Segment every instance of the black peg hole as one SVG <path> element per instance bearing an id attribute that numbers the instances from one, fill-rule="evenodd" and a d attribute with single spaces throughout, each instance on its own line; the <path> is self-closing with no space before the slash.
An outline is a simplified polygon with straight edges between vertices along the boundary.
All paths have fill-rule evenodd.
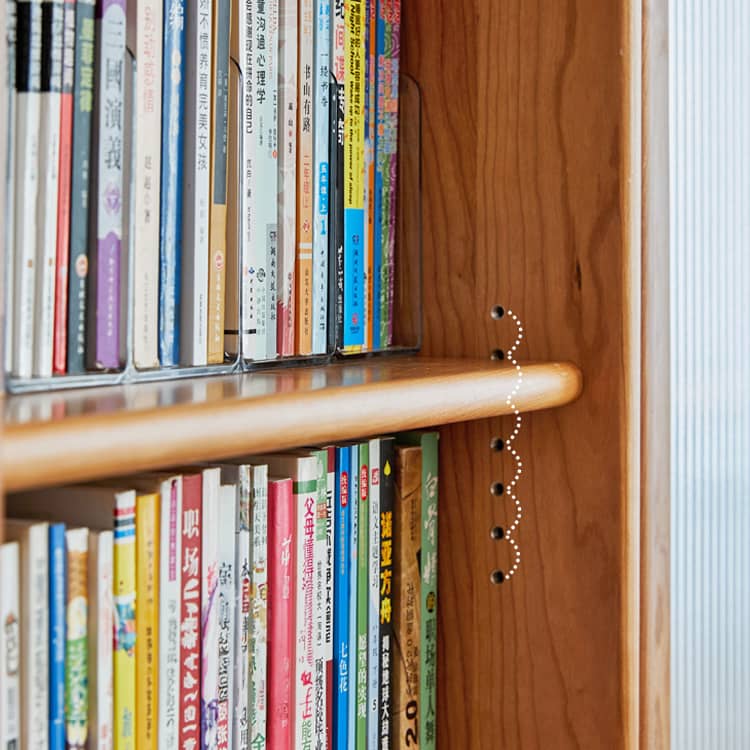
<path id="1" fill-rule="evenodd" d="M 504 316 L 505 312 L 503 306 L 496 305 L 492 307 L 491 313 L 491 317 L 496 320 L 500 319 Z"/>
<path id="2" fill-rule="evenodd" d="M 502 540 L 504 537 L 504 528 L 497 526 L 495 526 L 490 533 L 492 540 Z"/>
<path id="3" fill-rule="evenodd" d="M 503 483 L 499 482 L 494 482 L 491 487 L 491 493 L 496 496 L 500 496 L 504 494 L 504 487 Z"/>
<path id="4" fill-rule="evenodd" d="M 498 585 L 503 583 L 505 579 L 504 573 L 500 570 L 495 570 L 490 574 L 490 579 L 492 583 Z"/>
<path id="5" fill-rule="evenodd" d="M 501 361 L 505 359 L 505 352 L 501 349 L 494 349 L 491 355 L 491 359 L 495 361 Z"/>
<path id="6" fill-rule="evenodd" d="M 504 449 L 504 443 L 503 439 L 499 438 L 493 438 L 491 441 L 491 450 L 499 452 Z"/>

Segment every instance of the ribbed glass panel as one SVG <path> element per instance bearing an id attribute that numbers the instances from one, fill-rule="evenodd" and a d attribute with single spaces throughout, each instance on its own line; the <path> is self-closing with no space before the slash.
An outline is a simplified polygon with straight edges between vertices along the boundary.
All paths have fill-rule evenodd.
<path id="1" fill-rule="evenodd" d="M 748 750 L 750 746 L 750 357 L 750 58 L 750 0 L 670 0 L 671 334 L 672 450 L 671 728 L 672 750 Z"/>

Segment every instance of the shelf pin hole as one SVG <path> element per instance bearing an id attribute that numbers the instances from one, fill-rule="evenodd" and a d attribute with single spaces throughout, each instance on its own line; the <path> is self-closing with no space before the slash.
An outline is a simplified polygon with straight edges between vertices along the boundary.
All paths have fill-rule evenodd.
<path id="1" fill-rule="evenodd" d="M 498 585 L 503 583 L 505 579 L 504 573 L 500 570 L 495 570 L 490 574 L 490 579 L 492 583 Z"/>
<path id="2" fill-rule="evenodd" d="M 499 305 L 494 305 L 491 310 L 491 317 L 496 320 L 500 319 L 504 316 L 505 312 L 503 307 Z"/>
<path id="3" fill-rule="evenodd" d="M 491 493 L 496 496 L 500 496 L 504 494 L 504 487 L 503 483 L 499 482 L 494 482 L 491 487 Z"/>
<path id="4" fill-rule="evenodd" d="M 491 442 L 491 450 L 499 452 L 504 449 L 504 442 L 502 438 L 493 438 Z"/>
<path id="5" fill-rule="evenodd" d="M 505 359 L 505 352 L 501 349 L 494 349 L 491 355 L 491 359 L 495 361 L 501 361 Z"/>
<path id="6" fill-rule="evenodd" d="M 491 538 L 494 540 L 502 540 L 504 537 L 504 529 L 499 526 L 495 526 L 491 531 Z"/>

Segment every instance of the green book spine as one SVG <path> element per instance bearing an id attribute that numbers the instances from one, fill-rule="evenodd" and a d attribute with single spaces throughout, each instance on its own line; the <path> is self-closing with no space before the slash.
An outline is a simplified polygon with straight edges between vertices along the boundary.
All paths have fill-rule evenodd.
<path id="1" fill-rule="evenodd" d="M 357 568 L 357 669 L 356 694 L 357 705 L 356 722 L 356 750 L 367 750 L 367 723 L 368 707 L 367 700 L 368 664 L 367 658 L 368 644 L 369 582 L 369 529 L 368 520 L 369 474 L 369 443 L 362 443 L 359 447 L 359 522 Z"/>

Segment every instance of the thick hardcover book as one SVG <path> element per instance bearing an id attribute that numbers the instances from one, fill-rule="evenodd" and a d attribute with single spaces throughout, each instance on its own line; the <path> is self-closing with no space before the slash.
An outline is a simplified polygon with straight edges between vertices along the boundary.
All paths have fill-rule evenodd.
<path id="1" fill-rule="evenodd" d="M 351 521 L 350 576 L 349 631 L 349 673 L 350 677 L 349 694 L 349 703 L 347 740 L 350 750 L 356 750 L 357 710 L 357 667 L 358 645 L 357 639 L 358 609 L 358 564 L 359 498 L 359 445 L 353 445 L 351 451 L 350 476 L 350 517 Z"/>
<path id="2" fill-rule="evenodd" d="M 210 186 L 211 98 L 211 53 L 213 16 L 209 2 L 203 2 L 186 15 L 185 109 L 183 143 L 183 200 L 182 217 L 183 227 L 181 331 L 180 350 L 183 364 L 199 366 L 207 363 Z"/>
<path id="3" fill-rule="evenodd" d="M 185 57 L 185 24 L 186 4 L 184 0 L 170 0 L 166 5 L 168 12 L 164 15 L 162 88 L 161 149 L 161 176 L 159 254 L 159 362 L 163 367 L 174 366 L 180 363 L 180 303 L 182 239 L 183 136 Z"/>
<path id="4" fill-rule="evenodd" d="M 357 566 L 357 629 L 356 716 L 356 750 L 367 750 L 368 689 L 368 639 L 370 554 L 369 545 L 370 516 L 369 511 L 369 443 L 362 443 L 359 447 L 359 502 Z"/>
<path id="5" fill-rule="evenodd" d="M 16 3 L 16 103 L 15 141 L 13 150 L 15 155 L 14 214 L 14 295 L 12 357 L 12 372 L 16 377 L 27 378 L 32 376 L 36 273 L 37 223 L 36 212 L 38 188 L 41 181 L 39 166 L 41 107 L 41 78 L 42 4 L 40 0 L 29 0 Z"/>
<path id="6" fill-rule="evenodd" d="M 330 77 L 331 37 L 331 0 L 315 0 L 314 65 L 313 83 L 314 89 L 313 107 L 314 111 L 313 184 L 313 219 L 312 330 L 312 354 L 324 354 L 327 348 L 328 300 L 329 215 L 330 195 L 330 157 L 329 153 L 330 125 L 329 105 L 331 92 Z"/>
<path id="7" fill-rule="evenodd" d="M 420 570 L 422 502 L 422 448 L 397 446 L 394 512 L 393 610 L 392 690 L 392 745 L 397 748 L 421 746 L 420 707 L 420 626 L 421 614 L 420 591 Z"/>
<path id="8" fill-rule="evenodd" d="M 211 200 L 210 217 L 208 291 L 208 340 L 207 360 L 209 364 L 223 363 L 224 357 L 226 255 L 227 224 L 226 220 L 227 204 L 227 141 L 229 90 L 229 49 L 231 18 L 230 0 L 217 0 L 214 4 L 213 31 L 213 69 L 212 87 L 213 117 L 211 169 Z"/>
<path id="9" fill-rule="evenodd" d="M 146 494 L 139 494 L 136 500 L 136 669 L 137 699 L 136 744 L 138 749 L 154 750 L 157 746 L 158 718 L 159 634 L 159 577 L 160 535 L 159 528 L 161 499 L 159 494 L 150 492 Z"/>
<path id="10" fill-rule="evenodd" d="M 348 722 L 350 679 L 349 674 L 349 623 L 351 566 L 350 561 L 351 536 L 350 495 L 350 474 L 351 448 L 347 446 L 336 447 L 335 541 L 334 564 L 335 568 L 334 581 L 333 633 L 335 654 L 335 688 L 332 692 L 334 729 L 332 747 L 336 750 L 348 750 Z"/>
<path id="11" fill-rule="evenodd" d="M 134 171 L 135 192 L 133 212 L 134 234 L 129 250 L 133 258 L 132 336 L 134 365 L 141 369 L 157 367 L 158 363 L 157 351 L 161 169 L 162 88 L 163 0 L 131 0 L 128 6 L 128 46 L 135 58 L 137 79 L 135 96 Z"/>
<path id="12" fill-rule="evenodd" d="M 95 0 L 75 0 L 75 56 L 73 94 L 72 152 L 70 202 L 67 332 L 67 370 L 69 374 L 82 374 L 85 370 L 86 325 L 88 297 L 87 293 L 89 264 L 89 232 L 90 182 L 92 170 L 92 156 L 91 147 L 93 114 L 94 108 Z"/>
<path id="13" fill-rule="evenodd" d="M 297 78 L 298 40 L 297 31 L 298 15 L 297 0 L 279 0 L 279 50 L 278 165 L 279 169 L 278 200 L 277 351 L 280 356 L 294 355 L 295 350 L 295 266 L 296 244 L 297 130 L 298 107 L 297 96 Z"/>
<path id="14" fill-rule="evenodd" d="M 74 69 L 75 62 L 76 0 L 64 0 L 63 11 L 63 37 L 59 132 L 60 136 L 59 149 L 56 249 L 54 327 L 53 352 L 53 373 L 62 374 L 66 373 L 67 344 L 68 280 L 70 237 L 71 182 Z"/>
<path id="15" fill-rule="evenodd" d="M 358 350 L 365 344 L 364 327 L 364 273 L 365 205 L 364 150 L 365 131 L 364 122 L 365 88 L 365 54 L 366 0 L 352 0 L 346 5 L 345 20 L 345 87 L 344 188 L 344 319 L 343 342 L 345 349 Z"/>
<path id="16" fill-rule="evenodd" d="M 201 582 L 203 569 L 201 556 L 202 550 L 203 509 L 202 474 L 183 475 L 182 482 L 182 508 L 180 524 L 181 550 L 179 566 L 181 585 L 180 624 L 179 633 L 179 702 L 178 713 L 179 741 L 178 748 L 192 747 L 197 749 L 201 747 L 201 659 L 200 655 L 203 629 L 202 622 Z"/>
<path id="17" fill-rule="evenodd" d="M 369 531 L 368 554 L 368 599 L 367 674 L 367 747 L 379 748 L 379 716 L 378 712 L 380 647 L 380 530 L 381 464 L 381 438 L 371 439 L 369 445 Z"/>
<path id="18" fill-rule="evenodd" d="M 312 351 L 313 241 L 313 209 L 314 177 L 313 172 L 314 122 L 317 116 L 314 106 L 314 79 L 313 75 L 314 53 L 315 0 L 299 0 L 298 35 L 298 119 L 297 150 L 297 183 L 296 187 L 297 207 L 296 282 L 296 354 L 309 355 Z"/>
<path id="19" fill-rule="evenodd" d="M 50 750 L 65 750 L 65 669 L 66 577 L 65 524 L 57 523 L 49 526 L 49 746 Z"/>
<path id="20" fill-rule="evenodd" d="M 267 747 L 271 750 L 285 750 L 292 747 L 293 728 L 295 641 L 295 586 L 296 552 L 294 541 L 296 516 L 291 478 L 269 479 L 268 484 L 268 680 L 268 720 Z"/>
<path id="21" fill-rule="evenodd" d="M 326 593 L 328 520 L 327 494 L 328 474 L 328 454 L 326 449 L 314 451 L 318 464 L 317 491 L 313 551 L 313 648 L 314 670 L 313 677 L 314 685 L 313 708 L 313 748 L 326 748 L 327 736 L 327 727 L 326 723 L 328 698 L 327 694 L 326 677 L 327 662 L 326 655 Z"/>
<path id="22" fill-rule="evenodd" d="M 123 106 L 125 95 L 125 67 L 126 9 L 124 0 L 97 0 L 96 69 L 107 73 L 98 76 L 95 97 L 95 140 L 96 166 L 94 170 L 93 195 L 93 236 L 95 243 L 91 256 L 90 283 L 87 358 L 89 366 L 98 369 L 116 369 L 120 366 L 121 265 L 123 218 L 124 115 Z"/>
<path id="23" fill-rule="evenodd" d="M 3 626 L 0 630 L 0 745 L 4 748 L 14 749 L 20 746 L 21 722 L 21 680 L 20 658 L 21 628 L 19 598 L 19 545 L 15 541 L 0 545 L 0 570 L 3 576 L 3 584 L 0 588 L 0 621 Z"/>
<path id="24" fill-rule="evenodd" d="M 48 523 L 5 520 L 6 540 L 19 543 L 20 553 L 20 617 L 25 626 L 21 640 L 20 665 L 23 675 L 20 697 L 20 731 L 26 746 L 32 750 L 48 750 L 48 704 L 49 624 L 48 595 L 49 568 Z M 11 580 L 10 575 L 0 563 L 4 585 L 10 586 Z M 6 711 L 6 705 L 3 701 L 2 708 Z"/>
<path id="25" fill-rule="evenodd" d="M 380 496 L 379 563 L 380 571 L 379 610 L 379 629 L 380 651 L 378 663 L 378 740 L 375 746 L 383 750 L 389 750 L 392 746 L 392 714 L 393 696 L 392 681 L 394 636 L 393 619 L 394 609 L 393 588 L 394 532 L 395 466 L 395 443 L 392 438 L 381 440 L 379 474 Z"/>

